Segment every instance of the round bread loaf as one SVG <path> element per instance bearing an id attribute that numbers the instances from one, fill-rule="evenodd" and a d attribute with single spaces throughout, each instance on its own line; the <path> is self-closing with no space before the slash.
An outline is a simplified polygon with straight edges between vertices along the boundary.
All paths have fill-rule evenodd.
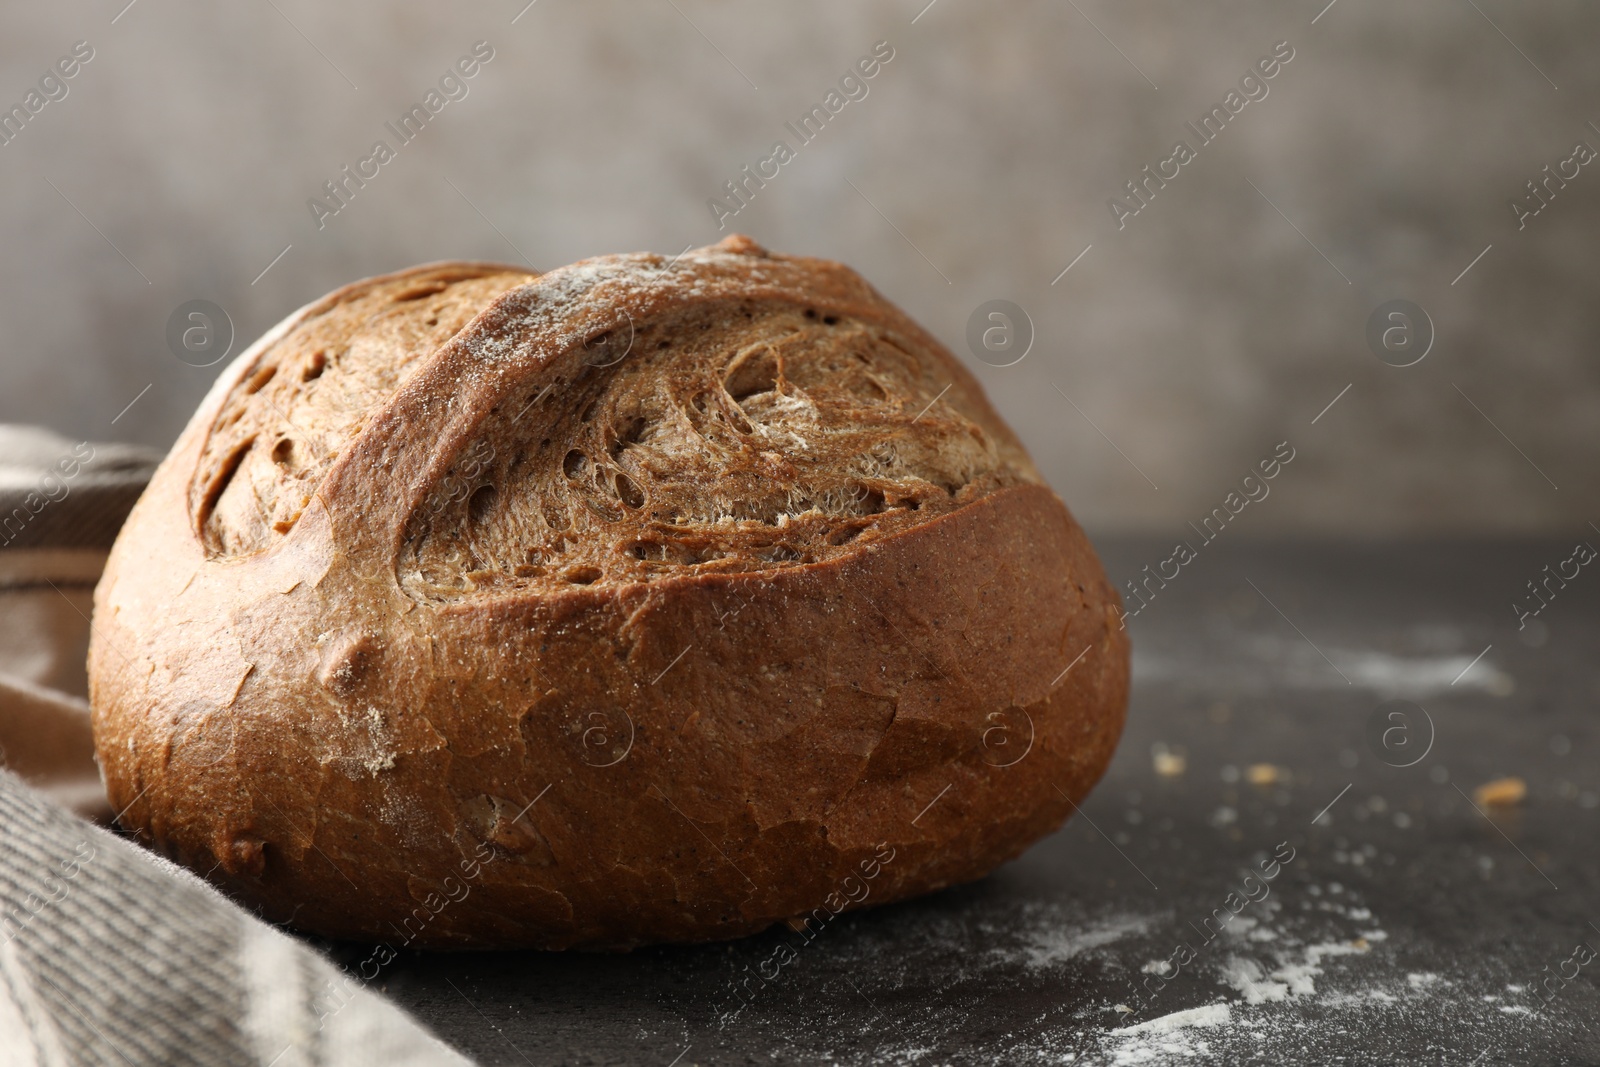
<path id="1" fill-rule="evenodd" d="M 618 947 L 733 937 L 977 879 L 1059 825 L 1105 770 L 1122 727 L 1130 669 L 1117 596 L 1080 529 L 956 358 L 844 266 L 771 253 L 737 236 L 672 260 L 654 255 L 604 256 L 540 275 L 505 266 L 444 262 L 349 285 L 288 318 L 224 372 L 133 511 L 98 588 L 90 668 L 97 752 L 121 825 L 273 919 L 327 936 L 433 947 Z"/>

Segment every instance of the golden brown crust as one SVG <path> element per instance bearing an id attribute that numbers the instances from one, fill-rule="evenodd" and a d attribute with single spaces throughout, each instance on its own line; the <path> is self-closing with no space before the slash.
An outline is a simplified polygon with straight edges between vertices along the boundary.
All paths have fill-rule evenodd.
<path id="1" fill-rule="evenodd" d="M 439 946 L 612 947 L 737 936 L 838 901 L 843 880 L 873 863 L 872 904 L 979 877 L 1060 823 L 1109 762 L 1125 709 L 1129 658 L 1112 591 L 1086 539 L 967 373 L 942 347 L 847 269 L 822 261 L 775 256 L 739 237 L 679 258 L 609 256 L 539 276 L 487 265 L 440 264 L 350 286 L 290 318 L 224 374 L 129 519 L 98 592 L 91 678 L 98 753 L 123 824 L 271 916 L 323 934 Z M 322 443 L 314 461 L 271 467 L 273 448 L 299 434 Z M 250 386 L 269 364 L 286 384 L 264 404 Z M 244 455 L 221 491 L 212 488 L 234 451 Z M 417 287 L 444 309 L 403 307 Z M 320 378 L 295 374 L 319 350 Z"/>

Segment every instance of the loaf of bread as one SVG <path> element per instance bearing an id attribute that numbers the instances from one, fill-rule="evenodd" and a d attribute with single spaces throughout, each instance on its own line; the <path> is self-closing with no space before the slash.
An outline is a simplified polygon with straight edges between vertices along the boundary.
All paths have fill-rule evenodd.
<path id="1" fill-rule="evenodd" d="M 1129 670 L 1117 599 L 1084 535 L 957 359 L 850 270 L 828 261 L 774 255 L 737 236 L 671 260 L 655 255 L 602 256 L 544 274 L 479 263 L 439 263 L 353 284 L 290 316 L 225 371 L 131 513 L 97 591 L 90 665 L 96 746 L 112 804 L 125 828 L 269 917 L 326 936 L 422 946 L 608 948 L 733 937 L 977 879 L 1058 826 L 1106 768 L 1123 724 Z"/>

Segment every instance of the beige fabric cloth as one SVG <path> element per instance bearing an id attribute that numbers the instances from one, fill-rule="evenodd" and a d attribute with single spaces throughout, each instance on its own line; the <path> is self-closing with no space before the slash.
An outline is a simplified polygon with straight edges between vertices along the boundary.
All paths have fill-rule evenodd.
<path id="1" fill-rule="evenodd" d="M 0 672 L 78 697 L 87 696 L 85 668 L 93 590 L 104 567 L 107 553 L 100 548 L 23 548 L 0 552 L 0 652 Z"/>
<path id="2" fill-rule="evenodd" d="M 117 531 L 159 462 L 159 455 L 136 446 L 73 440 L 41 428 L 0 424 L 0 763 L 64 806 L 87 817 L 108 820 L 111 815 L 93 758 L 85 669 L 94 589 Z"/>
<path id="3" fill-rule="evenodd" d="M 0 765 L 6 766 L 65 807 L 90 818 L 109 819 L 110 813 L 93 756 L 85 667 L 94 585 L 105 563 L 106 551 L 94 548 L 23 548 L 0 551 Z"/>

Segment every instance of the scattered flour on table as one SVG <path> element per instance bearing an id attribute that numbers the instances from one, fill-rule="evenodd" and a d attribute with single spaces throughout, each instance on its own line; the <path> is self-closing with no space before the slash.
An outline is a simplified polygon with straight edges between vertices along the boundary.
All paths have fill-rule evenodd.
<path id="1" fill-rule="evenodd" d="M 1343 886 L 1331 885 L 1308 893 L 1310 899 L 1298 910 L 1263 909 L 1259 919 L 1239 917 L 1211 944 L 1200 948 L 1197 963 L 1183 969 L 1181 980 L 1191 980 L 1190 997 L 1212 983 L 1225 989 L 1226 1001 L 1172 1012 L 1124 1027 L 1082 1029 L 1075 1060 L 1037 1058 L 1037 1062 L 1153 1067 L 1174 1064 L 1228 1063 L 1256 1058 L 1277 1048 L 1329 1045 L 1382 1017 L 1378 1013 L 1419 1008 L 1458 983 L 1434 972 L 1374 971 L 1371 964 L 1355 971 L 1344 966 L 1381 948 L 1389 935 L 1377 925 L 1370 908 L 1359 905 Z M 1127 964 L 1134 973 L 1171 977 L 1168 961 L 1140 955 Z M 1518 1005 L 1505 1014 L 1526 1012 Z M 1161 1009 L 1159 1000 L 1145 1007 Z"/>
<path id="2" fill-rule="evenodd" d="M 1282 1001 L 1291 996 L 1310 996 L 1316 993 L 1314 978 L 1322 974 L 1322 961 L 1328 958 L 1360 954 L 1368 951 L 1371 940 L 1381 940 L 1382 931 L 1369 931 L 1365 937 L 1350 941 L 1327 942 L 1305 946 L 1296 957 L 1292 950 L 1270 971 L 1257 960 L 1242 956 L 1230 956 L 1222 968 L 1224 980 L 1241 994 L 1249 1005 Z"/>
<path id="3" fill-rule="evenodd" d="M 1387 697 L 1422 699 L 1448 691 L 1479 690 L 1502 696 L 1515 690 L 1515 679 L 1487 657 L 1474 664 L 1472 652 L 1408 656 L 1396 655 L 1367 648 L 1328 648 L 1329 655 L 1341 665 L 1340 671 L 1331 670 L 1317 652 L 1274 635 L 1251 633 L 1237 635 L 1230 648 L 1251 658 L 1251 671 L 1241 673 L 1235 659 L 1205 656 L 1203 651 L 1179 658 L 1135 652 L 1131 671 L 1135 683 L 1181 682 L 1193 688 L 1265 693 L 1284 688 L 1295 690 L 1341 689 L 1352 685 Z"/>
<path id="4" fill-rule="evenodd" d="M 1119 1032 L 1125 1035 L 1146 1033 L 1151 1034 L 1165 1034 L 1185 1028 L 1214 1026 L 1226 1024 L 1231 1017 L 1231 1007 L 1225 1002 L 1177 1011 L 1164 1016 L 1125 1028 Z"/>
<path id="5" fill-rule="evenodd" d="M 1267 1062 L 1309 1062 L 1347 1057 L 1370 1035 L 1377 1061 L 1394 1049 L 1382 1035 L 1398 1015 L 1421 1014 L 1472 1056 L 1493 1048 L 1520 1055 L 1536 1003 L 1523 986 L 1506 984 L 1485 995 L 1473 969 L 1412 970 L 1400 964 L 1412 946 L 1395 949 L 1372 909 L 1353 889 L 1327 882 L 1260 902 L 1208 941 L 1197 940 L 1178 913 L 1091 912 L 1068 901 L 1030 902 L 975 922 L 952 916 L 918 926 L 943 953 L 935 965 L 950 970 L 938 1007 L 919 1010 L 869 985 L 858 991 L 883 1007 L 885 1016 L 871 1025 L 878 1041 L 840 1057 L 833 1049 L 821 1060 L 845 1067 L 938 1067 L 957 1062 L 993 1062 L 1038 1067 L 1152 1067 Z M 904 943 L 889 930 L 859 939 L 833 963 L 844 977 L 902 956 Z M 1176 973 L 1163 956 L 1176 938 L 1196 948 L 1196 959 Z M 841 1008 L 837 1025 L 856 1026 L 857 1008 Z M 1151 977 L 1169 980 L 1152 999 L 1143 994 Z"/>
<path id="6" fill-rule="evenodd" d="M 1151 923 L 1146 916 L 1112 916 L 1088 928 L 1068 924 L 1039 926 L 1030 932 L 1028 942 L 1022 947 L 1023 961 L 1030 969 L 1038 969 L 1064 962 L 1087 950 L 1104 946 L 1132 934 L 1143 934 Z"/>
<path id="7" fill-rule="evenodd" d="M 1115 1032 L 1116 1047 L 1110 1050 L 1112 1058 L 1109 1062 L 1118 1066 L 1151 1063 L 1165 1058 L 1176 1057 L 1184 1058 L 1210 1054 L 1210 1045 L 1203 1037 L 1189 1032 L 1194 1030 L 1228 1025 L 1232 1008 L 1225 1002 L 1177 1011 Z"/>

